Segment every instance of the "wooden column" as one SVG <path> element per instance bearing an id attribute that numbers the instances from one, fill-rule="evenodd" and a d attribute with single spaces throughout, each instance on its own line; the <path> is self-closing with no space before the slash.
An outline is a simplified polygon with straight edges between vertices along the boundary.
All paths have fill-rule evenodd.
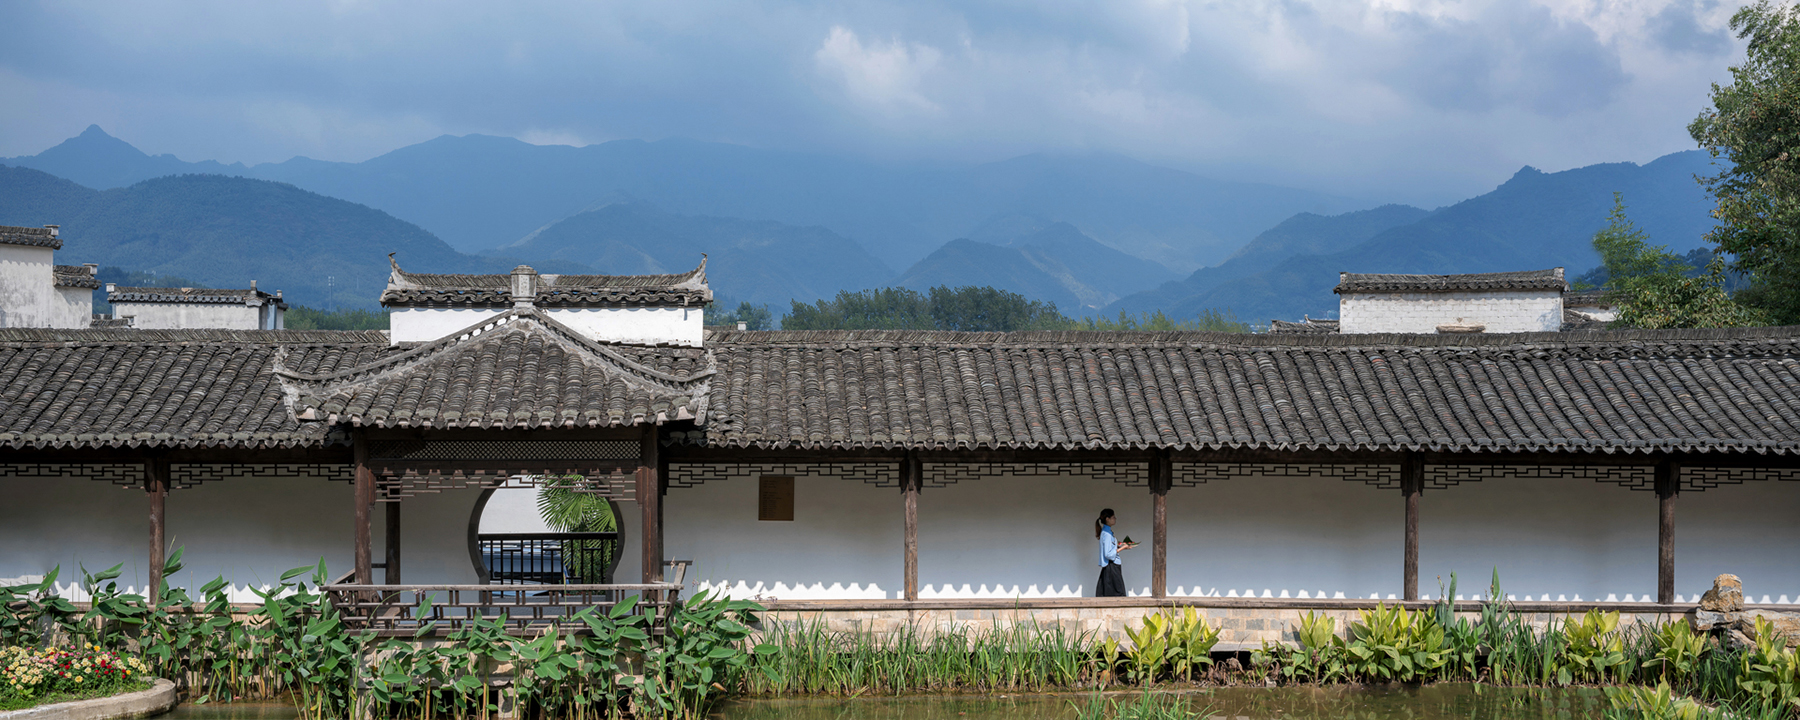
<path id="1" fill-rule="evenodd" d="M 144 463 L 146 486 L 149 503 L 149 532 L 148 581 L 147 597 L 153 605 L 159 600 L 164 581 L 163 572 L 165 564 L 166 536 L 166 499 L 169 486 L 169 466 L 167 462 L 152 458 Z"/>
<path id="2" fill-rule="evenodd" d="M 1401 483 L 1405 502 L 1404 558 L 1403 581 L 1403 600 L 1419 600 L 1418 581 L 1419 549 L 1419 502 L 1424 482 L 1423 471 L 1424 465 L 1422 456 L 1416 453 L 1408 453 L 1402 462 Z"/>
<path id="3" fill-rule="evenodd" d="M 358 432 L 353 436 L 355 528 L 354 567 L 354 583 L 362 585 L 373 584 L 372 569 L 372 506 L 375 500 L 375 482 L 373 472 L 367 463 L 367 441 L 364 433 Z"/>
<path id="4" fill-rule="evenodd" d="M 663 563 L 661 519 L 661 491 L 658 473 L 658 449 L 656 426 L 647 425 L 641 442 L 636 491 L 641 510 L 643 563 L 642 576 L 645 583 L 661 582 L 663 577 Z"/>
<path id="5" fill-rule="evenodd" d="M 384 573 L 384 583 L 391 585 L 402 584 L 401 561 L 401 504 L 397 498 L 390 498 L 388 502 L 383 503 L 385 512 Z"/>
<path id="6" fill-rule="evenodd" d="M 1153 598 L 1167 598 L 1167 545 L 1166 500 L 1168 491 L 1172 485 L 1172 464 L 1167 450 L 1155 452 L 1150 461 L 1150 490 L 1153 499 L 1152 570 L 1151 590 Z"/>
<path id="7" fill-rule="evenodd" d="M 1658 603 L 1666 604 L 1673 603 L 1675 598 L 1674 525 L 1675 502 L 1679 492 L 1678 467 L 1668 461 L 1661 461 L 1655 467 L 1655 490 L 1659 501 Z"/>
<path id="8" fill-rule="evenodd" d="M 908 452 L 901 464 L 901 483 L 904 502 L 904 526 L 903 597 L 909 601 L 918 599 L 917 524 L 917 505 L 923 477 L 922 464 L 916 452 Z"/>

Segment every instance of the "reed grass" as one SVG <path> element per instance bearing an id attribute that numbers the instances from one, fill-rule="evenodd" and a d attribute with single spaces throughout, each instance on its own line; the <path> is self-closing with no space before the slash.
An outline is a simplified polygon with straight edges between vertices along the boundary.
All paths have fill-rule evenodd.
<path id="1" fill-rule="evenodd" d="M 930 631 L 910 623 L 884 635 L 859 630 L 833 632 L 817 620 L 770 627 L 762 641 L 770 650 L 755 657 L 748 677 L 751 694 L 895 695 L 912 692 L 963 691 L 1030 691 L 1077 687 L 1100 672 L 1094 634 L 1086 632 L 1071 633 L 1059 625 L 1042 625 L 1031 619 L 986 630 L 957 625 Z"/>

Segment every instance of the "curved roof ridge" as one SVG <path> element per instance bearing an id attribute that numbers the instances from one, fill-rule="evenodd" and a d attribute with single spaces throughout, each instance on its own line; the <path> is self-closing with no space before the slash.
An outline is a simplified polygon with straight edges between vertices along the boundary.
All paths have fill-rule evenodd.
<path id="1" fill-rule="evenodd" d="M 1563 275 L 1563 268 L 1557 267 L 1542 270 L 1448 274 L 1353 273 L 1340 273 L 1340 283 L 1334 288 L 1334 293 L 1399 292 L 1442 292 L 1510 290 L 1551 290 L 1566 291 L 1569 287 Z"/>
<path id="2" fill-rule="evenodd" d="M 444 337 L 377 360 L 373 362 L 324 374 L 308 374 L 289 369 L 279 356 L 270 370 L 281 377 L 300 383 L 323 385 L 341 382 L 353 382 L 373 376 L 402 370 L 427 361 L 433 357 L 488 333 L 507 329 L 517 321 L 535 321 L 563 341 L 575 344 L 592 353 L 603 356 L 613 364 L 645 381 L 662 384 L 671 389 L 681 390 L 716 373 L 716 366 L 708 353 L 708 369 L 685 378 L 659 371 L 628 358 L 603 344 L 592 341 L 546 314 L 531 308 L 514 308 L 491 316 Z"/>

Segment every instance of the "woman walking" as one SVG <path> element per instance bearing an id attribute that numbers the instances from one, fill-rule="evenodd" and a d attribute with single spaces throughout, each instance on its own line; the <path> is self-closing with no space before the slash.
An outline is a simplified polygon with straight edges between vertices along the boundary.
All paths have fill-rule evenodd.
<path id="1" fill-rule="evenodd" d="M 1135 546 L 1130 543 L 1121 543 L 1116 540 L 1113 530 L 1113 525 L 1116 519 L 1113 509 L 1108 508 L 1102 510 L 1095 524 L 1095 534 L 1099 541 L 1101 569 L 1096 592 L 1096 597 L 1123 597 L 1127 595 L 1122 573 L 1122 564 L 1117 553 Z"/>

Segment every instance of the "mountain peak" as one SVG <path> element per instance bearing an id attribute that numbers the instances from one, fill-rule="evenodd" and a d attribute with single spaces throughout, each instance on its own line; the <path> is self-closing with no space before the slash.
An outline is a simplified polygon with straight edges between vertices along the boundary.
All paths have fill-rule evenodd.
<path id="1" fill-rule="evenodd" d="M 106 139 L 115 139 L 107 133 L 97 124 L 90 124 L 84 131 L 76 137 L 87 140 Z"/>

